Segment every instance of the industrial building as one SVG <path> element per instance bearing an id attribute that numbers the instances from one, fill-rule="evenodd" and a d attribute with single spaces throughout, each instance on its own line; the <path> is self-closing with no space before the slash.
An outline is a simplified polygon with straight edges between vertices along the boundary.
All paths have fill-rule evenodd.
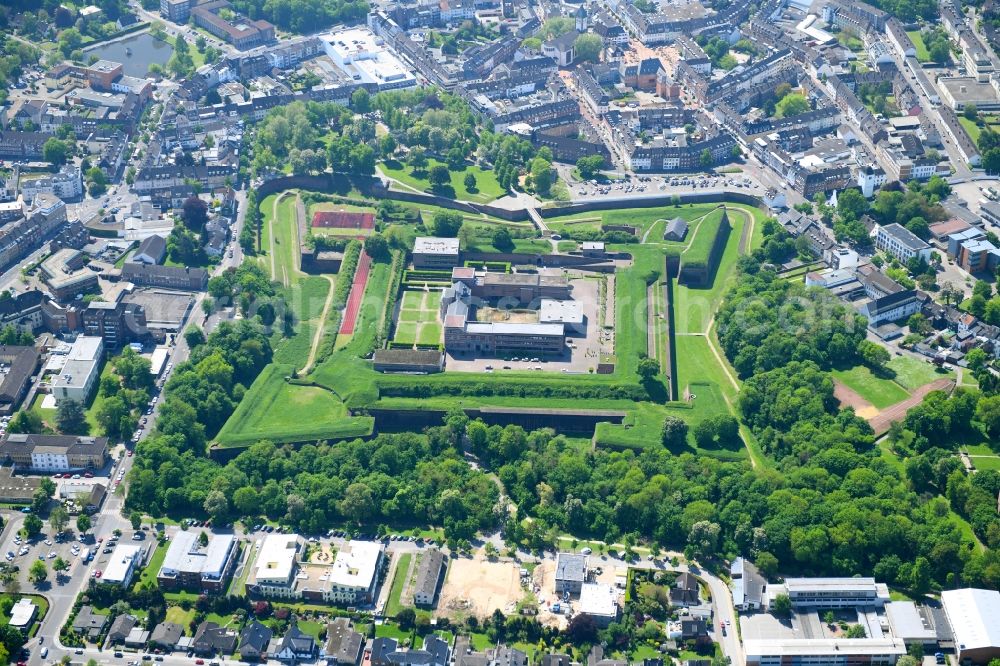
<path id="1" fill-rule="evenodd" d="M 567 594 L 579 595 L 587 575 L 587 556 L 582 554 L 561 552 L 557 554 L 555 577 L 555 594 Z"/>
<path id="2" fill-rule="evenodd" d="M 878 583 L 872 578 L 787 578 L 783 586 L 794 608 L 808 607 L 843 608 L 862 606 L 882 606 L 890 600 L 887 585 Z"/>
<path id="3" fill-rule="evenodd" d="M 1000 658 L 1000 592 L 993 590 L 966 588 L 964 589 L 943 591 L 941 595 L 941 603 L 953 631 L 955 648 L 959 662 L 964 664 L 966 660 L 978 664 L 986 664 L 993 659 Z"/>
<path id="4" fill-rule="evenodd" d="M 617 619 L 618 611 L 617 594 L 611 585 L 596 583 L 586 583 L 581 586 L 578 608 L 579 613 L 590 616 L 599 627 L 606 627 Z"/>

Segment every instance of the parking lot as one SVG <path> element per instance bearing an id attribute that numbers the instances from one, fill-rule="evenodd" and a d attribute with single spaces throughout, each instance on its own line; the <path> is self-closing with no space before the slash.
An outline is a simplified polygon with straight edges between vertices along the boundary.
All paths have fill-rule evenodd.
<path id="1" fill-rule="evenodd" d="M 696 192 L 700 190 L 742 190 L 750 194 L 760 194 L 764 189 L 752 178 L 742 172 L 729 174 L 706 174 L 667 176 L 637 176 L 604 182 L 593 180 L 582 183 L 570 183 L 569 190 L 574 199 L 585 199 L 589 197 L 602 197 L 612 195 L 632 195 L 643 196 L 666 195 Z"/>

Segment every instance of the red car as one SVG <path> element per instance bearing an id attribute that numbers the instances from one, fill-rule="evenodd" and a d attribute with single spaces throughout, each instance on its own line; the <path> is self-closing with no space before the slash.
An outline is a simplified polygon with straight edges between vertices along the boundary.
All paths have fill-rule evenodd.
<path id="1" fill-rule="evenodd" d="M 97 570 L 94 575 L 95 575 L 95 578 L 99 578 L 102 576 L 102 572 L 101 570 Z"/>
<path id="2" fill-rule="evenodd" d="M 94 476 L 94 474 L 93 473 L 88 471 L 84 475 L 85 478 L 93 478 Z"/>
<path id="3" fill-rule="evenodd" d="M 63 479 L 70 479 L 72 478 L 72 474 L 68 473 L 64 473 L 62 476 Z"/>
<path id="4" fill-rule="evenodd" d="M 199 666 L 203 665 L 205 663 L 203 659 L 197 659 L 195 663 Z"/>
<path id="5" fill-rule="evenodd" d="M 128 456 L 131 457 L 133 456 L 134 452 L 131 450 L 130 449 L 127 453 Z"/>

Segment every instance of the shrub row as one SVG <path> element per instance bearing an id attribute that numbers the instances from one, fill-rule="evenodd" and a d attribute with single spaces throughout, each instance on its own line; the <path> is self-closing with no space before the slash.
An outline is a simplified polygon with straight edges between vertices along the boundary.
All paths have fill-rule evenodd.
<path id="1" fill-rule="evenodd" d="M 355 272 L 358 264 L 362 245 L 360 241 L 352 240 L 347 246 L 340 270 L 337 275 L 332 303 L 332 308 L 341 309 L 345 307 L 353 281 Z"/>

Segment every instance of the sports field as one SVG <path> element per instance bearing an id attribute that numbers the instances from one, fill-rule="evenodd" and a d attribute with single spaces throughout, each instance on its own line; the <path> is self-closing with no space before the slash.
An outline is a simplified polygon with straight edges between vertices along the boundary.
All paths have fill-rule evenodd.
<path id="1" fill-rule="evenodd" d="M 439 310 L 441 298 L 441 291 L 404 291 L 395 334 L 392 341 L 409 345 L 417 344 L 424 345 L 435 345 L 441 342 L 442 327 L 439 317 Z"/>
<path id="2" fill-rule="evenodd" d="M 909 393 L 899 384 L 887 377 L 876 376 L 870 369 L 864 366 L 856 366 L 846 370 L 835 370 L 831 372 L 832 376 L 880 410 L 909 398 Z"/>

